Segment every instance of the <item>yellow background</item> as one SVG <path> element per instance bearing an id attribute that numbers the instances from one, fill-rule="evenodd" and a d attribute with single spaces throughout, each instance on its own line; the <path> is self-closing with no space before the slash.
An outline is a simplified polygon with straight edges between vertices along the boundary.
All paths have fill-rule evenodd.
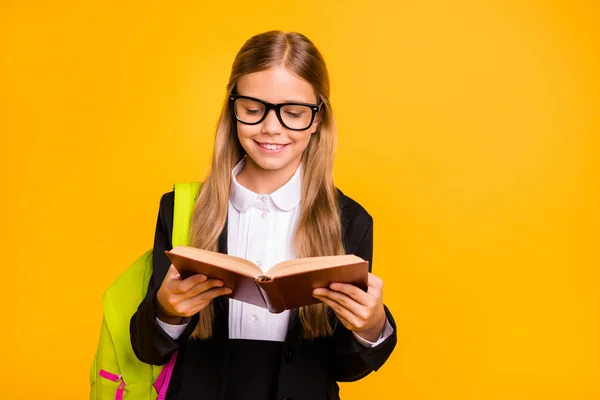
<path id="1" fill-rule="evenodd" d="M 385 299 L 398 323 L 398 346 L 386 366 L 358 383 L 341 385 L 344 399 L 543 399 L 588 400 L 600 398 L 599 181 L 597 173 L 600 125 L 600 4 L 596 1 L 419 1 L 383 2 L 273 1 L 97 2 L 4 1 L 0 4 L 0 130 L 2 138 L 0 216 L 2 255 L 0 386 L 3 398 L 80 399 L 88 397 L 88 373 L 100 328 L 102 290 L 143 251 L 151 247 L 160 194 L 169 190 L 173 181 L 201 180 L 209 162 L 216 120 L 233 58 L 246 38 L 268 29 L 297 30 L 309 36 L 326 56 L 332 80 L 332 99 L 340 130 L 335 174 L 337 185 L 375 215 L 375 272 L 385 280 Z"/>

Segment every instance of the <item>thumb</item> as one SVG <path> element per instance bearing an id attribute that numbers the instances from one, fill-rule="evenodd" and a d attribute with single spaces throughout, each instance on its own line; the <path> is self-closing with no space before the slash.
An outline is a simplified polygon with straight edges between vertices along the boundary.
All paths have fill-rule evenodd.
<path id="1" fill-rule="evenodd" d="M 377 297 L 382 297 L 383 287 L 383 282 L 380 278 L 375 275 L 369 272 L 368 277 L 368 293 L 373 295 Z"/>
<path id="2" fill-rule="evenodd" d="M 171 280 L 181 280 L 181 276 L 173 264 L 171 264 L 167 272 L 166 278 L 164 279 Z"/>

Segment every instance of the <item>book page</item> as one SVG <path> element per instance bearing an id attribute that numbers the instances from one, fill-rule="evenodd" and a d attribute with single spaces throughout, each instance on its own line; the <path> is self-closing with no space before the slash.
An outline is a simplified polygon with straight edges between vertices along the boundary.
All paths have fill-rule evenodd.
<path id="1" fill-rule="evenodd" d="M 216 252 L 196 248 L 188 246 L 177 246 L 170 252 L 189 258 L 198 260 L 202 262 L 227 269 L 238 272 L 245 275 L 254 277 L 258 275 L 262 275 L 262 270 L 257 265 L 250 261 L 242 258 Z"/>
<path id="2" fill-rule="evenodd" d="M 310 257 L 290 260 L 279 263 L 266 272 L 272 277 L 287 276 L 302 272 L 318 270 L 347 265 L 355 264 L 365 262 L 362 258 L 352 254 L 345 255 L 316 257 Z"/>

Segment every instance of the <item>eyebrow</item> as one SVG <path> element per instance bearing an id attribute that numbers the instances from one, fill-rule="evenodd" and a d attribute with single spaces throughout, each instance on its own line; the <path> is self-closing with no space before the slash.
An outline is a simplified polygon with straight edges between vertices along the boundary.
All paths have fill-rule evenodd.
<path id="1" fill-rule="evenodd" d="M 318 104 L 318 100 L 315 102 L 307 101 L 300 99 L 287 99 L 275 104 L 292 103 L 313 104 Z M 264 101 L 268 102 L 270 101 L 265 100 L 265 99 L 258 96 L 248 95 L 244 95 L 240 93 L 238 93 L 238 95 L 250 97 L 258 99 Z M 272 103 L 274 103 L 273 102 L 269 102 Z"/>
<path id="2" fill-rule="evenodd" d="M 297 99 L 287 99 L 282 102 L 284 103 L 298 103 L 311 104 L 315 104 L 315 103 L 308 101 Z"/>

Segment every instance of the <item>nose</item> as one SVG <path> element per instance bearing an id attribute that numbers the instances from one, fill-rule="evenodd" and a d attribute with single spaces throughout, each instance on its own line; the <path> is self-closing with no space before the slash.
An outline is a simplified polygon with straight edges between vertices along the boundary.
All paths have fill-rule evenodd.
<path id="1" fill-rule="evenodd" d="M 268 113 L 265 119 L 262 123 L 262 132 L 268 134 L 278 134 L 282 133 L 283 127 L 277 117 L 275 110 L 271 109 Z"/>

